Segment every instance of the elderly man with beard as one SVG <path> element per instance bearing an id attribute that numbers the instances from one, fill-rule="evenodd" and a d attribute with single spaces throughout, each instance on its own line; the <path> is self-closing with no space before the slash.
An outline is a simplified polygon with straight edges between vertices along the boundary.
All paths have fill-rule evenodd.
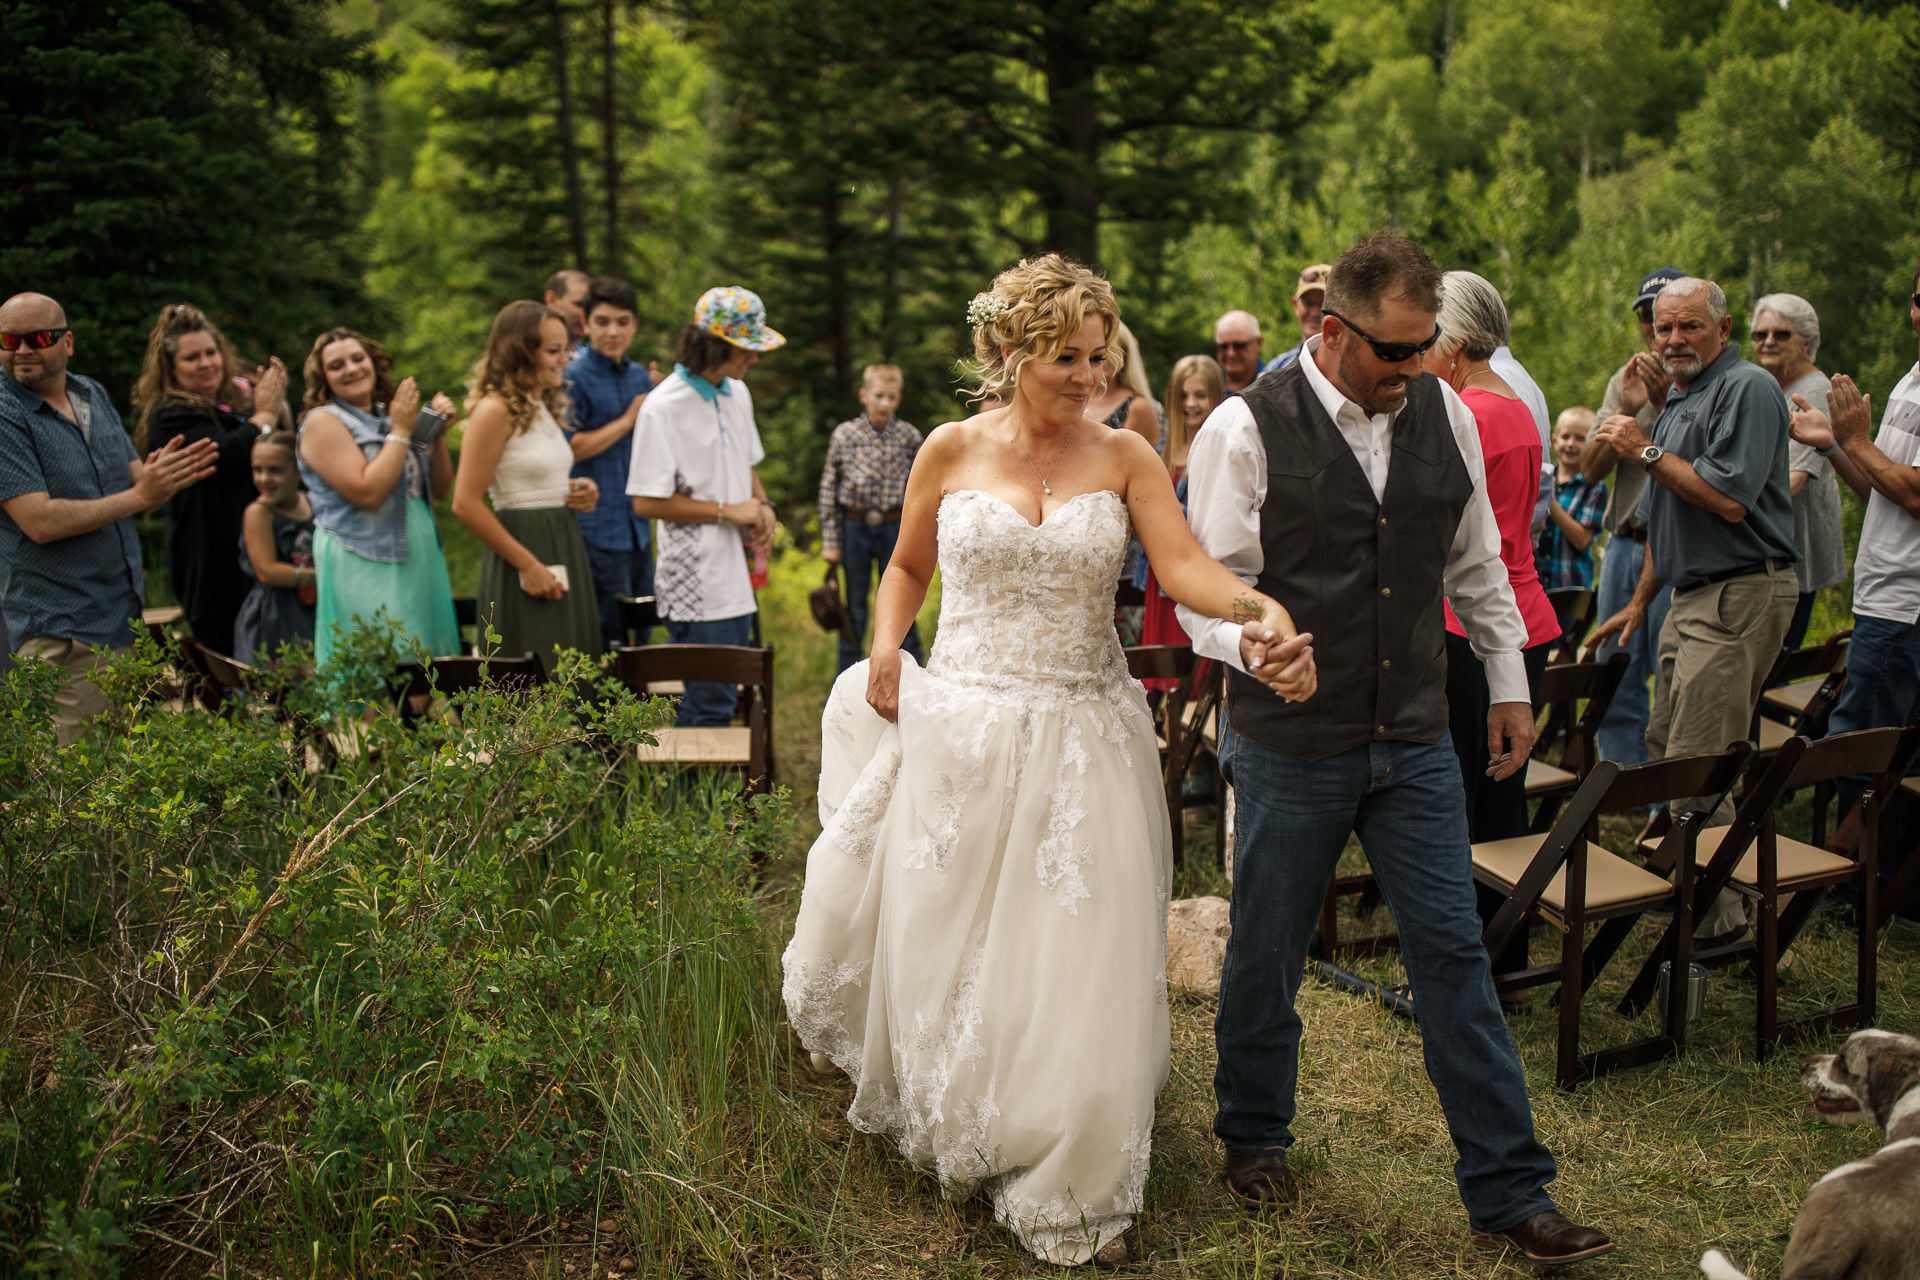
<path id="1" fill-rule="evenodd" d="M 1673 385 L 1649 439 L 1633 415 L 1614 414 L 1594 434 L 1620 457 L 1638 459 L 1651 479 L 1639 509 L 1648 529 L 1647 550 L 1634 596 L 1624 608 L 1601 624 L 1594 639 L 1618 633 L 1623 643 L 1645 623 L 1647 608 L 1663 583 L 1672 586 L 1672 604 L 1658 640 L 1655 697 L 1646 743 L 1653 759 L 1721 749 L 1747 736 L 1751 713 L 1793 614 L 1798 594 L 1793 514 L 1788 472 L 1789 421 L 1786 403 L 1772 375 L 1741 358 L 1729 343 L 1731 323 L 1725 295 L 1716 283 L 1689 277 L 1667 284 L 1654 303 L 1654 349 Z M 1745 931 L 1745 900 L 1727 892 L 1702 914 L 1697 932 L 1704 945 L 1737 941 Z M 1731 821 L 1732 801 L 1723 799 L 1713 824 Z"/>

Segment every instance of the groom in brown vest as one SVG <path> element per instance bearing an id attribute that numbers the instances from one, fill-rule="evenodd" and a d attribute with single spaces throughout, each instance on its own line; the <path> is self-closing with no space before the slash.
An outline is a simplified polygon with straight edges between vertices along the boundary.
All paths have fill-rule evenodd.
<path id="1" fill-rule="evenodd" d="M 1527 637 L 1507 579 L 1473 417 L 1451 389 L 1421 371 L 1420 357 L 1439 337 L 1440 271 L 1410 240 L 1381 231 L 1341 255 L 1326 284 L 1323 324 L 1296 361 L 1219 406 L 1193 441 L 1189 459 L 1190 523 L 1206 551 L 1288 608 L 1300 631 L 1314 634 L 1319 690 L 1308 702 L 1283 702 L 1241 668 L 1238 628 L 1179 611 L 1197 650 L 1231 667 L 1221 758 L 1237 799 L 1232 927 L 1216 1016 L 1216 1121 L 1229 1189 L 1255 1206 L 1286 1199 L 1302 1024 L 1293 1005 L 1324 892 L 1349 833 L 1357 833 L 1393 913 L 1419 1016 L 1425 1061 L 1458 1153 L 1454 1174 L 1476 1241 L 1552 1265 L 1592 1257 L 1613 1247 L 1605 1234 L 1566 1221 L 1545 1192 L 1556 1164 L 1535 1137 L 1523 1073 L 1496 998 L 1475 905 L 1462 781 L 1448 735 L 1442 598 L 1450 599 L 1488 673 L 1490 777 L 1523 769 L 1533 739 L 1532 711 L 1520 652 Z"/>

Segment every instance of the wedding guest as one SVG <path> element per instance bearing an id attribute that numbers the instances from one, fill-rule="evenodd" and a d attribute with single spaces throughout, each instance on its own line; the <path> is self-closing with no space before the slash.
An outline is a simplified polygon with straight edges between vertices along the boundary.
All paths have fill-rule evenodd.
<path id="1" fill-rule="evenodd" d="M 585 271 L 568 268 L 555 271 L 546 281 L 543 299 L 545 305 L 558 312 L 566 325 L 573 346 L 571 354 L 577 354 L 587 349 L 586 305 L 592 279 Z"/>
<path id="2" fill-rule="evenodd" d="M 392 359 L 378 343 L 352 330 L 336 326 L 317 336 L 303 368 L 305 412 L 297 439 L 300 471 L 309 493 L 316 530 L 313 543 L 318 582 L 315 643 L 316 663 L 323 671 L 333 663 L 343 629 L 385 616 L 396 655 L 410 658 L 420 645 L 431 655 L 457 654 L 461 645 L 446 565 L 432 511 L 432 496 L 451 485 L 454 467 L 442 432 L 424 449 L 412 443 L 420 412 L 420 391 L 411 376 L 395 386 L 391 375 Z M 445 394 L 434 395 L 431 408 L 450 421 L 456 408 Z"/>
<path id="3" fill-rule="evenodd" d="M 1560 638 L 1560 621 L 1539 580 L 1532 549 L 1531 522 L 1541 468 L 1540 441 L 1531 410 L 1517 392 L 1490 364 L 1508 328 L 1505 304 L 1492 284 L 1473 272 L 1449 271 L 1442 278 L 1439 340 L 1422 359 L 1424 368 L 1452 388 L 1473 417 L 1483 461 L 1486 494 L 1493 510 L 1507 582 L 1527 630 L 1522 656 L 1530 704 L 1534 701 L 1549 653 Z M 1446 630 L 1446 682 L 1450 735 L 1461 766 L 1471 841 L 1504 839 L 1528 832 L 1524 769 L 1501 779 L 1487 778 L 1483 762 L 1491 755 L 1487 724 L 1491 707 L 1488 676 L 1451 604 L 1443 604 Z M 1520 952 L 1506 968 L 1524 967 L 1524 937 L 1515 939 Z"/>
<path id="4" fill-rule="evenodd" d="M 1215 354 L 1222 370 L 1227 394 L 1237 395 L 1260 376 L 1262 336 L 1258 319 L 1245 310 L 1232 310 L 1222 315 L 1216 322 L 1214 333 Z"/>
<path id="5" fill-rule="evenodd" d="M 1523 1071 L 1497 1001 L 1475 904 L 1460 764 L 1447 737 L 1442 596 L 1459 610 L 1490 683 L 1487 775 L 1498 780 L 1523 772 L 1534 735 L 1523 654 L 1529 637 L 1509 583 L 1474 417 L 1448 385 L 1423 375 L 1420 357 L 1439 340 L 1440 271 L 1413 241 L 1381 231 L 1342 254 L 1327 280 L 1323 325 L 1296 362 L 1219 406 L 1192 444 L 1189 517 L 1202 548 L 1290 611 L 1302 635 L 1314 635 L 1319 693 L 1304 704 L 1273 700 L 1240 647 L 1240 633 L 1182 607 L 1197 652 L 1231 665 L 1221 765 L 1237 796 L 1232 913 L 1216 1026 L 1216 1133 L 1225 1145 L 1227 1190 L 1256 1207 L 1284 1203 L 1296 1194 L 1286 1150 L 1295 1142 L 1296 1088 L 1303 1026 L 1294 1002 L 1324 892 L 1348 838 L 1356 831 L 1393 908 L 1419 1011 L 1423 1056 L 1458 1153 L 1453 1173 L 1477 1243 L 1555 1265 L 1595 1256 L 1613 1247 L 1606 1235 L 1562 1218 L 1546 1191 L 1556 1164 L 1535 1135 Z"/>
<path id="6" fill-rule="evenodd" d="M 837 671 L 844 671 L 864 656 L 861 645 L 868 629 L 870 589 L 886 569 L 898 539 L 900 516 L 909 472 L 923 437 L 915 426 L 897 416 L 904 379 L 897 365 L 876 364 L 865 367 L 858 397 L 863 413 L 835 427 L 818 489 L 823 561 L 844 566 L 845 604 L 852 620 L 855 642 L 839 638 Z M 909 625 L 901 646 L 918 661 L 925 661 L 916 625 Z"/>
<path id="7" fill-rule="evenodd" d="M 1606 482 L 1588 482 L 1580 466 L 1588 439 L 1598 420 L 1592 409 L 1576 406 L 1562 411 L 1555 425 L 1554 444 L 1557 457 L 1548 518 L 1536 538 L 1536 564 L 1546 589 L 1592 588 L 1594 584 L 1593 541 L 1601 527 L 1608 493 Z"/>
<path id="8" fill-rule="evenodd" d="M 236 382 L 237 364 L 228 340 L 200 309 L 185 303 L 164 307 L 151 328 L 142 367 L 131 397 L 138 416 L 133 442 L 141 454 L 177 437 L 189 442 L 212 440 L 218 452 L 214 475 L 178 493 L 167 503 L 165 525 L 166 558 L 173 591 L 196 641 L 217 653 L 235 653 L 235 620 L 253 584 L 229 550 L 240 541 L 243 515 L 256 496 L 252 470 L 252 449 L 263 433 L 276 427 L 285 398 L 287 371 L 276 356 L 250 393 Z"/>
<path id="9" fill-rule="evenodd" d="M 499 653 L 514 657 L 534 651 L 552 671 L 563 648 L 597 655 L 602 645 L 591 563 L 575 512 L 594 509 L 599 489 L 592 479 L 570 476 L 574 457 L 559 423 L 570 411 L 563 385 L 569 349 L 565 319 L 556 309 L 531 301 L 516 301 L 505 306 L 494 318 L 485 353 L 469 380 L 461 458 L 453 489 L 452 512 L 483 544 L 478 592 L 479 627 L 500 633 Z"/>
<path id="10" fill-rule="evenodd" d="M 591 565 L 603 647 L 608 651 L 626 642 L 626 629 L 620 614 L 619 599 L 653 597 L 654 557 L 650 522 L 634 513 L 623 492 L 631 461 L 632 434 L 642 403 L 659 380 L 658 367 L 641 365 L 627 356 L 636 328 L 637 295 L 629 283 L 609 276 L 592 280 L 586 299 L 588 348 L 575 354 L 567 369 L 566 390 L 571 407 L 569 440 L 574 460 L 573 476 L 593 481 L 599 492 L 597 507 L 580 510 L 578 520 Z"/>
<path id="11" fill-rule="evenodd" d="M 1158 407 L 1153 398 L 1136 341 L 1123 322 L 1119 327 L 1114 344 L 1121 353 L 1118 375 L 1109 377 L 1086 407 L 1087 417 L 1102 422 L 1111 429 L 1131 429 L 1157 448 L 1160 443 L 1161 432 Z"/>
<path id="12" fill-rule="evenodd" d="M 1167 427 L 1161 455 L 1179 495 L 1185 494 L 1184 479 L 1191 437 L 1225 396 L 1219 363 L 1204 355 L 1188 355 L 1175 363 L 1166 389 Z M 1176 615 L 1174 603 L 1164 590 L 1146 557 L 1142 556 L 1136 564 L 1136 584 L 1142 588 L 1145 601 L 1141 644 L 1187 646 L 1190 642 Z M 1170 678 L 1151 678 L 1143 682 L 1147 688 L 1160 691 L 1170 690 L 1176 682 Z"/>
<path id="13" fill-rule="evenodd" d="M 1262 373 L 1277 371 L 1296 361 L 1306 340 L 1320 332 L 1326 279 L 1331 270 L 1330 264 L 1315 264 L 1305 269 L 1299 274 L 1291 301 L 1292 310 L 1299 328 L 1300 343 L 1269 360 L 1262 368 Z"/>
<path id="14" fill-rule="evenodd" d="M 67 745 L 109 705 L 93 677 L 103 659 L 95 648 L 128 649 L 144 599 L 142 555 L 133 517 L 156 509 L 182 489 L 212 475 L 217 447 L 212 440 L 172 440 L 140 459 L 102 385 L 68 370 L 75 344 L 65 313 L 54 298 L 22 292 L 0 305 L 0 451 L 0 612 L 15 655 L 51 662 L 63 671 L 52 714 L 58 744 Z"/>
<path id="15" fill-rule="evenodd" d="M 233 657 L 248 664 L 274 659 L 286 645 L 312 646 L 315 636 L 317 577 L 312 554 L 314 527 L 312 504 L 301 489 L 296 452 L 297 439 L 294 433 L 275 431 L 262 436 L 252 449 L 252 476 L 259 498 L 244 510 L 240 566 L 254 583 L 237 616 Z"/>
<path id="16" fill-rule="evenodd" d="M 1632 414 L 1618 413 L 1599 424 L 1594 438 L 1620 457 L 1638 457 L 1650 481 L 1639 509 L 1648 526 L 1646 558 L 1633 597 L 1621 611 L 1599 623 L 1594 640 L 1618 633 L 1623 644 L 1646 625 L 1648 607 L 1663 584 L 1672 586 L 1672 604 L 1658 638 L 1655 698 L 1645 744 L 1653 759 L 1719 750 L 1747 736 L 1751 717 L 1793 613 L 1797 588 L 1791 500 L 1787 479 L 1788 409 L 1775 380 L 1737 354 L 1725 293 L 1712 281 L 1687 277 L 1667 284 L 1654 302 L 1654 341 L 1670 390 L 1650 438 Z M 1696 936 L 1703 948 L 1732 943 L 1748 934 L 1746 902 L 1729 888 L 1712 903 L 1699 904 Z M 1727 796 L 1715 810 L 1710 826 L 1729 823 L 1735 803 Z"/>
<path id="17" fill-rule="evenodd" d="M 679 338 L 674 374 L 649 396 L 640 413 L 626 489 L 636 514 L 658 520 L 659 550 L 656 566 L 656 601 L 672 643 L 747 645 L 756 606 L 745 554 L 770 543 L 776 524 L 775 512 L 754 469 L 764 457 L 745 376 L 763 353 L 781 347 L 786 338 L 767 326 L 764 303 L 751 290 L 729 285 L 704 292 Z M 737 704 L 737 688 L 716 682 L 688 682 L 676 718 L 683 727 L 730 724 Z"/>
<path id="18" fill-rule="evenodd" d="M 1793 440 L 1789 446 L 1788 468 L 1794 520 L 1794 540 L 1800 559 L 1795 569 L 1800 593 L 1782 646 L 1797 650 L 1806 636 L 1816 592 L 1841 582 L 1848 576 L 1838 484 L 1833 464 L 1809 446 Z M 1755 305 L 1750 324 L 1757 364 L 1774 376 L 1791 406 L 1796 396 L 1802 397 L 1815 409 L 1825 414 L 1830 380 L 1814 364 L 1822 340 L 1817 312 L 1806 299 L 1786 292 L 1763 296 Z"/>

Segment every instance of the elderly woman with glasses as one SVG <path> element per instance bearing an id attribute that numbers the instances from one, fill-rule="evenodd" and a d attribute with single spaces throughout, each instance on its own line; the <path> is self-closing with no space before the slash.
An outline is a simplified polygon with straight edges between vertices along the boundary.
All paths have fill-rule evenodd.
<path id="1" fill-rule="evenodd" d="M 1816 591 L 1839 583 L 1847 577 L 1840 497 L 1833 465 L 1813 448 L 1796 440 L 1789 443 L 1788 463 L 1793 507 L 1800 596 L 1783 644 L 1798 649 L 1806 634 Z M 1757 300 L 1750 325 L 1757 363 L 1776 378 L 1790 406 L 1797 394 L 1825 413 L 1830 379 L 1813 364 L 1822 339 L 1817 312 L 1805 298 L 1787 293 L 1774 293 Z"/>

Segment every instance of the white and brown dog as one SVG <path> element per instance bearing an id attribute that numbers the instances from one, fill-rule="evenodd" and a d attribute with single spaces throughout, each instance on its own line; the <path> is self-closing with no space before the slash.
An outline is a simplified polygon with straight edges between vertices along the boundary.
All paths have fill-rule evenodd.
<path id="1" fill-rule="evenodd" d="M 1887 1143 L 1871 1157 L 1835 1168 L 1812 1187 L 1796 1218 L 1785 1259 L 1784 1280 L 1920 1280 L 1920 1231 L 1913 1220 L 1920 1209 L 1920 1039 L 1872 1029 L 1852 1034 L 1838 1054 L 1809 1057 L 1802 1064 L 1801 1080 L 1819 1114 L 1833 1124 L 1880 1124 Z M 1720 1252 L 1710 1250 L 1700 1261 L 1710 1280 L 1748 1280 Z"/>

